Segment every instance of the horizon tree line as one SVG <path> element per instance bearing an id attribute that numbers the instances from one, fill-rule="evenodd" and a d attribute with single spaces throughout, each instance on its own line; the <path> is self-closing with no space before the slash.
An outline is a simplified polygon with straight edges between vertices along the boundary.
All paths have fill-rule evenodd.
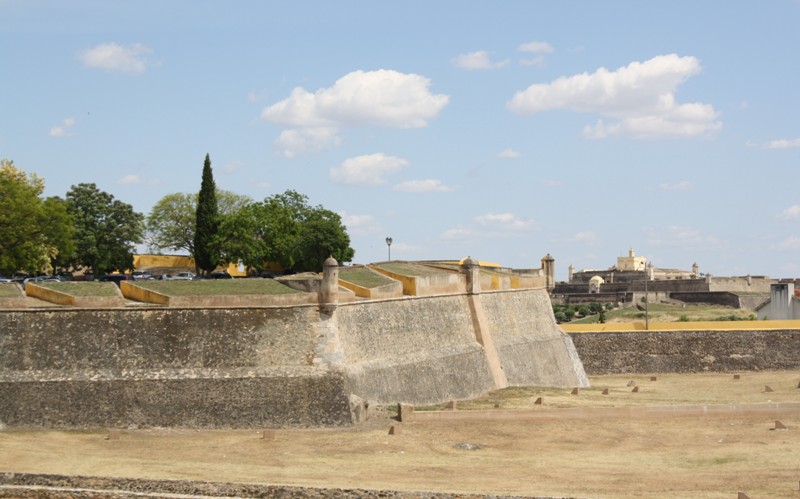
<path id="1" fill-rule="evenodd" d="M 43 197 L 44 179 L 25 172 L 6 159 L 0 160 L 0 250 L 0 275 L 10 275 L 19 271 L 34 274 L 78 271 L 83 269 L 95 275 L 133 269 L 133 256 L 137 245 L 145 243 L 152 252 L 185 251 L 195 260 L 198 273 L 209 273 L 220 265 L 241 261 L 250 269 L 261 272 L 270 261 L 294 271 L 320 271 L 325 258 L 332 256 L 342 263 L 353 261 L 354 254 L 347 231 L 339 215 L 319 205 L 311 207 L 306 196 L 291 190 L 268 197 L 259 203 L 246 196 L 218 189 L 214 182 L 210 156 L 206 154 L 202 172 L 200 192 L 194 193 L 172 193 L 161 198 L 146 217 L 112 195 L 101 190 L 93 183 L 83 183 L 71 186 L 64 199 L 57 196 Z"/>

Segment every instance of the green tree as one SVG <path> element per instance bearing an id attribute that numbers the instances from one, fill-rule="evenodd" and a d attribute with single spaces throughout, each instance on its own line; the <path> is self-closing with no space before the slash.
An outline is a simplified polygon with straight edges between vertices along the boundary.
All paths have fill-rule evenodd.
<path id="1" fill-rule="evenodd" d="M 142 241 L 144 226 L 143 215 L 134 211 L 132 206 L 115 199 L 113 195 L 100 190 L 92 183 L 83 183 L 72 187 L 66 196 L 67 208 L 75 223 L 75 257 L 72 263 L 77 266 L 87 267 L 96 275 L 116 270 L 133 269 L 133 253 L 135 245 Z"/>
<path id="2" fill-rule="evenodd" d="M 237 262 L 241 259 L 243 264 L 250 269 L 262 270 L 268 260 L 267 232 L 268 226 L 264 223 L 267 218 L 264 203 L 251 203 L 235 211 L 226 214 L 221 217 L 219 236 L 218 240 L 220 245 L 221 259 L 226 262 Z"/>
<path id="3" fill-rule="evenodd" d="M 31 273 L 50 272 L 54 261 L 61 256 L 69 256 L 72 244 L 72 222 L 57 199 L 42 199 L 41 195 L 44 189 L 44 180 L 33 174 L 28 174 L 16 167 L 11 160 L 0 159 L 0 249 L 0 273 L 9 275 L 16 271 L 23 270 Z"/>
<path id="4" fill-rule="evenodd" d="M 296 267 L 305 270 L 321 271 L 325 259 L 332 255 L 339 263 L 351 262 L 354 256 L 354 251 L 350 246 L 350 239 L 339 215 L 331 211 L 320 207 L 315 207 L 301 224 L 296 247 L 295 262 Z"/>
<path id="5" fill-rule="evenodd" d="M 153 207 L 146 219 L 146 238 L 147 244 L 151 251 L 158 253 L 164 250 L 179 251 L 186 251 L 190 256 L 194 256 L 194 244 L 196 225 L 196 194 L 173 193 L 162 197 Z"/>
<path id="6" fill-rule="evenodd" d="M 196 221 L 194 237 L 194 256 L 197 269 L 207 274 L 215 269 L 219 262 L 220 256 L 218 244 L 219 218 L 215 184 L 209 154 L 205 158 L 200 191 L 198 197 L 196 212 Z"/>
<path id="7" fill-rule="evenodd" d="M 266 262 L 276 262 L 284 268 L 299 271 L 318 271 L 327 257 L 332 256 L 342 263 L 352 261 L 354 254 L 349 237 L 339 215 L 320 206 L 310 206 L 307 197 L 292 190 L 266 198 L 263 202 L 252 203 L 235 213 L 222 217 L 219 240 L 222 258 L 226 261 L 236 261 L 240 259 L 250 267 L 261 269 Z"/>
<path id="8" fill-rule="evenodd" d="M 198 194 L 178 193 L 173 193 L 164 196 L 154 205 L 147 217 L 145 238 L 150 251 L 157 253 L 164 251 L 184 251 L 194 258 L 194 239 L 196 228 L 196 217 Z M 251 198 L 225 190 L 217 189 L 216 195 L 221 224 L 223 218 L 236 213 L 253 202 Z"/>
<path id="9" fill-rule="evenodd" d="M 70 264 L 74 259 L 76 249 L 74 236 L 75 228 L 73 219 L 69 212 L 68 204 L 64 199 L 54 196 L 45 199 L 42 206 L 44 217 L 41 227 L 47 239 L 56 250 L 51 256 L 51 265 L 54 270 L 69 270 Z"/>

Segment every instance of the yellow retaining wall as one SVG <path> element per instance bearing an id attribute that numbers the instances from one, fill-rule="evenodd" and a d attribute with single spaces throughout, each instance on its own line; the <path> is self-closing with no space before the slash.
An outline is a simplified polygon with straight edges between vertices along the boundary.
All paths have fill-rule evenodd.
<path id="1" fill-rule="evenodd" d="M 367 266 L 371 269 L 387 276 L 398 281 L 402 284 L 404 295 L 417 296 L 417 280 L 415 276 L 409 276 L 395 273 L 385 269 L 375 266 Z"/>
<path id="2" fill-rule="evenodd" d="M 131 300 L 162 305 L 169 305 L 169 296 L 147 289 L 135 285 L 126 281 L 120 281 L 120 290 L 125 297 Z"/>
<path id="3" fill-rule="evenodd" d="M 649 331 L 728 331 L 733 330 L 737 331 L 750 330 L 800 330 L 800 320 L 759 320 L 757 321 L 709 321 L 687 322 L 649 322 Z M 568 333 L 620 332 L 646 331 L 644 322 L 627 323 L 585 324 L 560 324 L 561 329 Z"/>
<path id="4" fill-rule="evenodd" d="M 134 255 L 134 269 L 139 270 L 154 268 L 195 268 L 195 262 L 193 258 L 183 255 L 169 255 L 147 254 Z M 238 277 L 243 277 L 247 275 L 247 271 L 241 272 L 239 271 L 237 263 L 229 263 L 227 267 L 218 266 L 217 270 L 226 270 L 231 276 Z M 284 270 L 278 264 L 271 262 L 267 262 L 264 269 L 275 272 Z"/>
<path id="5" fill-rule="evenodd" d="M 58 291 L 32 283 L 27 283 L 25 289 L 25 295 L 59 305 L 82 307 L 113 307 L 124 306 L 124 302 L 123 297 L 116 285 L 112 283 L 107 284 L 114 287 L 116 291 L 116 296 L 78 296 Z"/>

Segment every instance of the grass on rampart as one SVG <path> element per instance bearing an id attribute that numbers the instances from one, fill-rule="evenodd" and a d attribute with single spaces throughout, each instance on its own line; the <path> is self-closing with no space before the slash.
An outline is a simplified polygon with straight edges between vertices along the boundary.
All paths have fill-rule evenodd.
<path id="1" fill-rule="evenodd" d="M 364 288 L 375 288 L 396 282 L 395 281 L 387 277 L 365 268 L 349 268 L 347 269 L 341 269 L 339 274 L 341 279 L 343 280 Z"/>
<path id="2" fill-rule="evenodd" d="M 73 296 L 86 296 L 109 297 L 117 296 L 116 284 L 109 282 L 42 282 L 36 284 L 42 287 Z"/>
<path id="3" fill-rule="evenodd" d="M 266 294 L 275 295 L 301 293 L 299 291 L 284 285 L 272 279 L 261 279 L 223 280 L 214 280 L 170 281 L 137 281 L 134 285 L 170 296 L 203 296 L 226 295 L 255 295 Z"/>
<path id="4" fill-rule="evenodd" d="M 387 262 L 378 264 L 376 266 L 394 273 L 402 275 L 418 277 L 427 277 L 441 274 L 445 271 L 435 269 L 427 266 L 405 262 Z"/>
<path id="5" fill-rule="evenodd" d="M 18 287 L 13 283 L 0 283 L 0 298 L 11 298 L 20 296 L 20 291 Z"/>
<path id="6" fill-rule="evenodd" d="M 655 303 L 650 303 L 647 312 L 634 306 L 610 310 L 605 312 L 605 323 L 614 323 L 643 322 L 648 317 L 650 322 L 692 322 L 715 321 L 742 321 L 751 320 L 755 317 L 752 311 L 721 306 L 694 304 L 678 305 Z M 599 322 L 599 315 L 594 315 L 572 321 L 568 324 L 595 324 Z"/>

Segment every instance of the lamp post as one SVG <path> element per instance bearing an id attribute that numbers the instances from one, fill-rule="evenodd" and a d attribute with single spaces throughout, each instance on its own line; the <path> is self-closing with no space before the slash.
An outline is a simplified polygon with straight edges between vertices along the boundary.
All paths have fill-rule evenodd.
<path id="1" fill-rule="evenodd" d="M 387 245 L 388 249 L 388 261 L 391 261 L 391 245 L 393 241 L 391 237 L 386 237 L 385 241 Z"/>
<path id="2" fill-rule="evenodd" d="M 647 268 L 645 271 L 645 311 L 646 325 L 645 330 L 649 332 L 649 306 L 648 283 L 649 278 Z"/>

